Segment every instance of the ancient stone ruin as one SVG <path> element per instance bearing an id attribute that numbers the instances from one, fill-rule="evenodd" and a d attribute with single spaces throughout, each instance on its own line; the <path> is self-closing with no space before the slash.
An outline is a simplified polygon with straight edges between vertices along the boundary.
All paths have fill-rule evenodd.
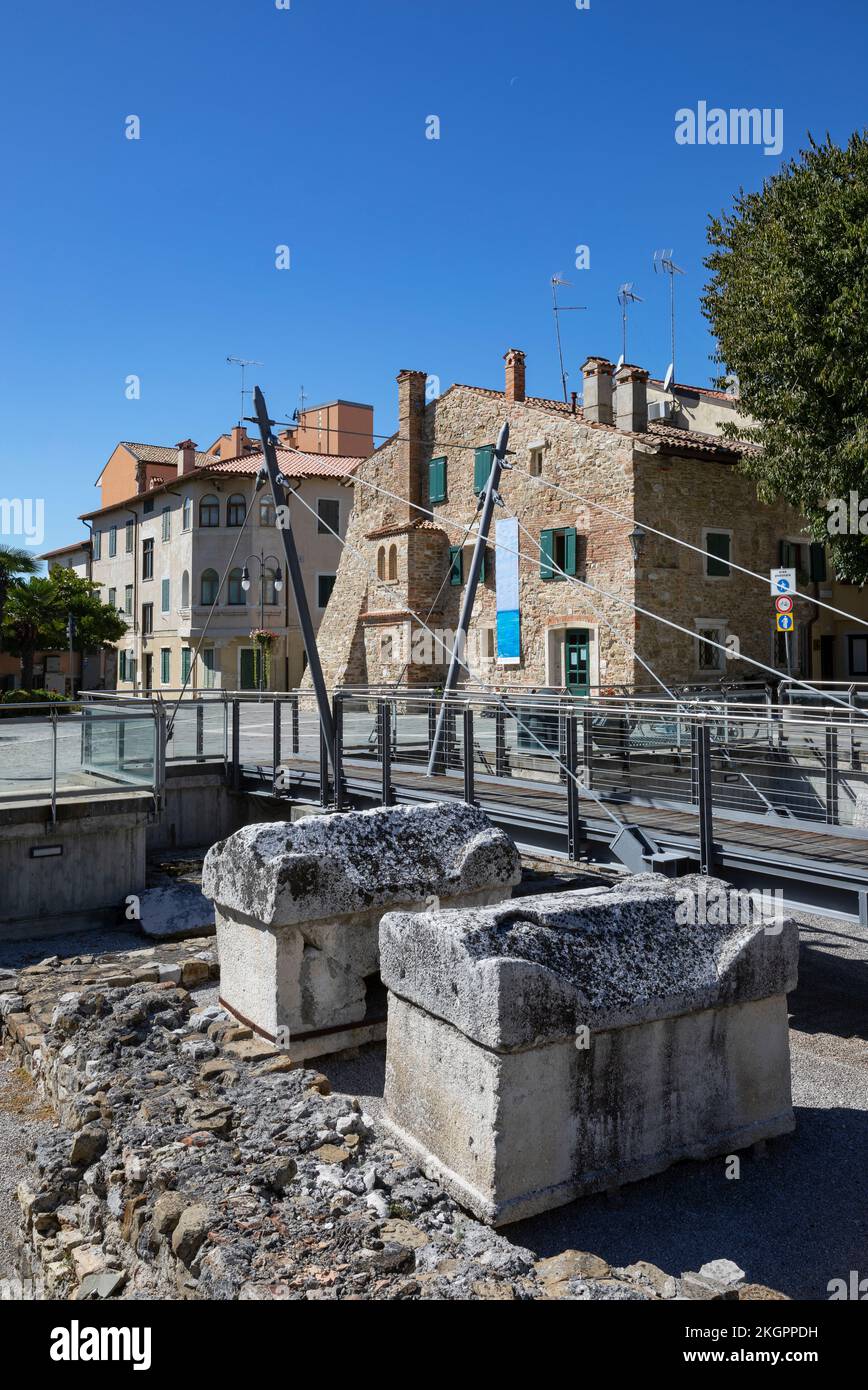
<path id="1" fill-rule="evenodd" d="M 371 1009 L 367 983 L 376 979 L 379 966 L 378 928 L 383 912 L 395 909 L 417 912 L 429 906 L 479 907 L 506 899 L 521 875 L 520 858 L 512 842 L 475 807 L 461 803 L 386 808 L 247 827 L 212 847 L 204 863 L 203 893 L 215 901 L 221 1002 L 262 1036 L 289 1046 L 296 1062 L 386 1036 L 384 1015 Z"/>
<path id="2" fill-rule="evenodd" d="M 679 1160 L 726 1154 L 793 1129 L 786 994 L 796 983 L 798 936 L 792 921 L 744 926 L 682 923 L 677 907 L 691 881 L 649 875 L 632 878 L 619 888 L 533 896 L 487 908 L 387 914 L 380 928 L 381 974 L 389 991 L 385 1123 L 398 1142 L 461 1203 L 484 1221 L 499 1225 L 656 1173 Z"/>

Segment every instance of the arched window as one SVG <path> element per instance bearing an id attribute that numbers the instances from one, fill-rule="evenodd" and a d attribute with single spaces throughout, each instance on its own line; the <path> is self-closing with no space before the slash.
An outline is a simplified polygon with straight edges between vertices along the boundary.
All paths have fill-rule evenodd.
<path id="1" fill-rule="evenodd" d="M 385 546 L 380 546 L 377 553 L 377 571 L 378 579 L 383 580 L 385 579 L 385 559 L 386 553 Z"/>
<path id="2" fill-rule="evenodd" d="M 389 663 L 393 660 L 393 636 L 387 633 L 382 636 L 380 642 L 380 654 L 382 662 Z"/>
<path id="3" fill-rule="evenodd" d="M 235 568 L 230 572 L 228 580 L 228 596 L 227 600 L 229 605 L 246 605 L 246 594 L 242 586 L 242 574 L 243 572 L 241 568 Z"/>
<path id="4" fill-rule="evenodd" d="M 214 569 L 207 569 L 203 571 L 201 578 L 201 604 L 210 606 L 214 603 L 217 597 L 219 581 L 219 577 L 217 573 Z"/>
<path id="5" fill-rule="evenodd" d="M 278 601 L 278 594 L 276 588 L 276 571 L 271 568 L 267 567 L 263 570 L 261 579 L 262 593 L 262 602 L 267 605 L 275 605 Z"/>
<path id="6" fill-rule="evenodd" d="M 199 506 L 199 527 L 217 527 L 220 523 L 220 509 L 218 497 L 212 495 L 207 495 L 201 499 Z"/>
<path id="7" fill-rule="evenodd" d="M 389 549 L 388 562 L 388 582 L 397 582 L 398 575 L 397 570 L 397 546 L 393 544 Z"/>
<path id="8" fill-rule="evenodd" d="M 232 527 L 239 527 L 244 524 L 246 513 L 246 504 L 244 496 L 240 494 L 235 494 L 230 496 L 227 502 L 227 518 L 226 525 Z"/>
<path id="9" fill-rule="evenodd" d="M 184 500 L 183 504 L 182 523 L 183 530 L 190 530 L 192 525 L 192 498 L 188 496 Z"/>
<path id="10" fill-rule="evenodd" d="M 269 498 L 265 498 L 260 501 L 260 525 L 266 527 L 272 527 L 276 525 L 276 513 L 273 499 Z"/>
<path id="11" fill-rule="evenodd" d="M 182 574 L 181 591 L 181 608 L 184 610 L 188 609 L 190 604 L 190 581 L 189 572 L 185 570 Z"/>

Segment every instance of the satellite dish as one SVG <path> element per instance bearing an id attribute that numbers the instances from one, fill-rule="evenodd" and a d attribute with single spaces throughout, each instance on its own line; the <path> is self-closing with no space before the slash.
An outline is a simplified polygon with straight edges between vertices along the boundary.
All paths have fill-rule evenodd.
<path id="1" fill-rule="evenodd" d="M 614 373 L 615 375 L 620 370 L 624 363 L 624 354 L 622 353 L 619 357 L 617 362 L 615 366 Z"/>
<path id="2" fill-rule="evenodd" d="M 671 362 L 667 369 L 663 384 L 664 391 L 669 390 L 672 382 L 674 366 Z"/>

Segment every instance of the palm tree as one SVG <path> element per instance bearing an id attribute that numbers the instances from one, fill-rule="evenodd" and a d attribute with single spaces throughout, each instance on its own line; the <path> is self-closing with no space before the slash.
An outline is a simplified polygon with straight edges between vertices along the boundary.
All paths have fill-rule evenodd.
<path id="1" fill-rule="evenodd" d="M 8 591 L 16 575 L 32 575 L 38 572 L 39 562 L 30 551 L 0 544 L 0 628 L 2 623 Z"/>

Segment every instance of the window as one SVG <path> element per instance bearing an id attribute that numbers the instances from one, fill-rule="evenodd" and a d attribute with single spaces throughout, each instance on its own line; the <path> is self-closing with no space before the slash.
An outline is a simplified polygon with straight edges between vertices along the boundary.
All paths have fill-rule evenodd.
<path id="1" fill-rule="evenodd" d="M 392 634 L 388 633 L 382 636 L 380 640 L 380 658 L 383 663 L 390 663 L 393 659 L 393 648 L 394 646 Z"/>
<path id="2" fill-rule="evenodd" d="M 450 585 L 455 586 L 460 586 L 463 582 L 463 549 L 459 546 L 450 546 L 449 551 L 450 568 L 449 581 Z"/>
<path id="3" fill-rule="evenodd" d="M 541 552 L 540 573 L 541 579 L 549 581 L 559 579 L 566 575 L 577 575 L 578 569 L 579 539 L 575 528 L 547 529 L 541 532 L 540 546 Z"/>
<path id="4" fill-rule="evenodd" d="M 118 657 L 118 679 L 121 681 L 127 681 L 127 651 L 121 650 Z"/>
<path id="5" fill-rule="evenodd" d="M 276 571 L 268 566 L 263 570 L 260 581 L 261 587 L 261 601 L 266 605 L 276 605 L 278 602 L 278 592 L 276 588 Z"/>
<path id="6" fill-rule="evenodd" d="M 200 588 L 200 601 L 202 605 L 212 606 L 217 598 L 219 581 L 219 577 L 215 569 L 205 569 L 201 575 Z"/>
<path id="7" fill-rule="evenodd" d="M 721 672 L 725 669 L 726 654 L 721 648 L 726 643 L 726 625 L 719 623 L 701 622 L 697 624 L 698 643 L 697 665 L 701 672 Z"/>
<path id="8" fill-rule="evenodd" d="M 186 611 L 190 605 L 190 579 L 189 572 L 185 570 L 182 575 L 181 592 L 181 608 Z"/>
<path id="9" fill-rule="evenodd" d="M 101 552 L 102 532 L 95 529 L 92 534 L 92 555 L 94 560 L 101 560 Z"/>
<path id="10" fill-rule="evenodd" d="M 447 461 L 446 456 L 430 459 L 428 470 L 429 482 L 429 500 L 431 504 L 447 501 L 447 481 L 446 477 Z"/>
<path id="11" fill-rule="evenodd" d="M 538 477 L 542 475 L 543 469 L 543 461 L 544 449 L 541 445 L 536 447 L 531 447 L 529 454 L 529 471 L 532 476 Z"/>
<path id="12" fill-rule="evenodd" d="M 125 588 L 124 614 L 128 616 L 132 616 L 133 608 L 133 599 L 134 589 L 133 585 L 127 585 Z"/>
<path id="13" fill-rule="evenodd" d="M 116 588 L 112 587 L 108 589 L 108 597 L 107 601 L 109 606 L 116 609 Z"/>
<path id="14" fill-rule="evenodd" d="M 192 652 L 190 647 L 183 647 L 181 651 L 181 676 L 182 684 L 186 684 L 190 676 L 192 664 Z"/>
<path id="15" fill-rule="evenodd" d="M 130 554 L 133 552 L 135 523 L 133 520 L 128 520 L 125 524 L 125 553 Z"/>
<path id="16" fill-rule="evenodd" d="M 319 609 L 324 609 L 327 605 L 333 591 L 336 579 L 336 575 L 332 574 L 319 574 L 317 577 L 317 601 Z"/>
<path id="17" fill-rule="evenodd" d="M 108 553 L 110 558 L 115 557 L 117 553 L 117 526 L 114 525 L 109 528 L 109 540 Z"/>
<path id="18" fill-rule="evenodd" d="M 227 601 L 229 605 L 242 606 L 246 604 L 246 594 L 242 586 L 242 578 L 243 572 L 241 568 L 235 568 L 230 573 L 228 579 L 228 588 Z"/>
<path id="19" fill-rule="evenodd" d="M 142 580 L 149 580 L 153 578 L 153 551 L 154 543 L 152 538 L 148 538 L 142 541 Z"/>
<path id="20" fill-rule="evenodd" d="M 386 546 L 379 546 L 377 554 L 377 574 L 379 580 L 385 580 Z"/>
<path id="21" fill-rule="evenodd" d="M 171 509 L 167 507 L 162 509 L 161 535 L 162 541 L 166 542 L 170 539 L 171 533 Z"/>
<path id="22" fill-rule="evenodd" d="M 474 491 L 478 493 L 486 488 L 490 472 L 494 447 L 490 445 L 475 449 L 474 468 Z"/>
<path id="23" fill-rule="evenodd" d="M 822 543 L 812 543 L 809 548 L 809 577 L 812 582 L 823 583 L 827 580 L 827 568 L 825 548 Z"/>
<path id="24" fill-rule="evenodd" d="M 207 495 L 201 499 L 199 506 L 199 527 L 217 527 L 220 523 L 220 509 L 218 497 L 212 495 Z"/>
<path id="25" fill-rule="evenodd" d="M 182 527 L 184 531 L 190 530 L 192 525 L 192 499 L 188 496 L 183 500 Z"/>
<path id="26" fill-rule="evenodd" d="M 143 508 L 143 514 L 148 515 L 152 514 L 154 510 L 154 501 L 152 497 L 144 501 Z"/>
<path id="27" fill-rule="evenodd" d="M 142 635 L 147 636 L 153 633 L 153 603 L 149 602 L 142 605 Z"/>
<path id="28" fill-rule="evenodd" d="M 167 686 L 170 682 L 171 650 L 167 648 L 162 648 L 160 656 L 161 658 L 161 683 Z"/>
<path id="29" fill-rule="evenodd" d="M 269 498 L 264 498 L 260 500 L 259 509 L 259 517 L 260 525 L 264 527 L 274 527 L 276 524 L 276 513 L 273 499 Z"/>
<path id="30" fill-rule="evenodd" d="M 709 552 L 704 558 L 706 578 L 730 578 L 731 571 L 729 563 L 731 556 L 731 531 L 723 531 L 703 530 L 703 549 Z"/>
<path id="31" fill-rule="evenodd" d="M 863 676 L 868 675 L 868 635 L 848 635 L 849 674 L 855 676 Z"/>
<path id="32" fill-rule="evenodd" d="M 482 655 L 483 659 L 493 661 L 496 657 L 496 628 L 491 626 L 481 629 L 481 641 Z"/>
<path id="33" fill-rule="evenodd" d="M 234 494 L 227 500 L 227 518 L 226 525 L 232 527 L 239 527 L 243 525 L 246 517 L 246 503 L 242 494 Z"/>
<path id="34" fill-rule="evenodd" d="M 205 689 L 211 689 L 215 688 L 216 680 L 216 654 L 214 648 L 205 648 L 202 653 L 202 661 L 205 674 Z"/>
<path id="35" fill-rule="evenodd" d="M 388 554 L 387 577 L 389 583 L 396 583 L 398 576 L 398 558 L 397 545 L 393 544 L 389 547 Z"/>
<path id="36" fill-rule="evenodd" d="M 320 498 L 317 502 L 317 534 L 333 534 L 339 532 L 340 510 L 339 500 Z"/>
<path id="37" fill-rule="evenodd" d="M 170 611 L 170 578 L 164 578 L 161 582 L 161 612 L 167 615 Z"/>

